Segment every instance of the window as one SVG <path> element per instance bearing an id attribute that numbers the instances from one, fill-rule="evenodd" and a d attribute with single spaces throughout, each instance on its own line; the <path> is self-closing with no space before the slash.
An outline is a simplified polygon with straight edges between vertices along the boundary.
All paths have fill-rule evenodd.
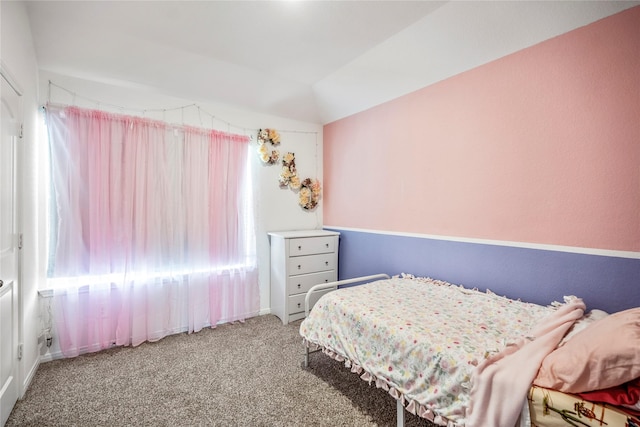
<path id="1" fill-rule="evenodd" d="M 63 353 L 70 356 L 115 345 L 135 345 L 181 331 L 193 332 L 220 322 L 237 320 L 256 314 L 259 308 L 252 195 L 248 154 L 249 139 L 243 136 L 191 127 L 175 127 L 159 121 L 78 108 L 47 106 L 46 113 L 51 158 L 52 204 L 51 248 L 48 285 L 54 289 L 54 319 Z"/>

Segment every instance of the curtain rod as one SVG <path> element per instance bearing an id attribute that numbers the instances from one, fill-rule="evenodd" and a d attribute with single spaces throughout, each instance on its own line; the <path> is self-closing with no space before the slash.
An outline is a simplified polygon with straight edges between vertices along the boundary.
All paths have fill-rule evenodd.
<path id="1" fill-rule="evenodd" d="M 195 129 L 199 132 L 208 133 L 220 133 L 235 138 L 241 138 L 247 141 L 252 139 L 251 135 L 247 135 L 246 133 L 234 132 L 227 130 L 223 130 L 212 128 L 207 128 L 200 126 L 186 124 L 172 123 L 165 120 L 156 119 L 148 117 L 141 117 L 123 113 L 116 113 L 99 110 L 94 110 L 87 108 L 64 104 L 60 104 L 48 102 L 47 104 L 40 107 L 45 113 L 49 107 L 57 111 L 69 108 L 73 108 L 84 111 L 98 111 L 110 115 L 119 119 L 131 120 L 141 120 L 160 124 L 163 128 L 167 128 L 176 131 L 186 131 L 189 129 Z"/>
<path id="2" fill-rule="evenodd" d="M 163 113 L 182 110 L 182 120 L 184 126 L 184 108 L 197 108 L 201 126 L 203 126 L 201 116 L 201 112 L 211 117 L 213 129 L 213 120 L 219 121 L 230 127 L 243 131 L 247 133 L 251 133 L 250 137 L 253 141 L 253 135 L 258 133 L 259 129 L 251 129 L 235 125 L 210 113 L 195 103 L 185 105 L 176 107 L 167 108 L 147 109 L 131 108 L 99 101 L 85 96 L 79 95 L 72 91 L 54 83 L 48 79 L 48 102 L 52 105 L 64 106 L 65 105 L 51 103 L 51 87 L 55 87 L 64 91 L 73 96 L 73 102 L 75 105 L 75 98 L 77 97 L 96 104 L 99 109 L 101 105 L 118 109 L 122 112 L 126 111 L 137 112 L 142 114 L 151 113 Z M 313 134 L 317 135 L 318 131 L 283 130 L 278 129 L 278 132 L 283 133 Z"/>

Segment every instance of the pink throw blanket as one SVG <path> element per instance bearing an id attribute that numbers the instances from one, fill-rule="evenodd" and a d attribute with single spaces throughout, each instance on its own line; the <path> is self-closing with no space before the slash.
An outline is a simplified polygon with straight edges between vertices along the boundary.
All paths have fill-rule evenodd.
<path id="1" fill-rule="evenodd" d="M 488 358 L 479 365 L 474 373 L 466 424 L 467 427 L 513 427 L 517 420 L 530 387 L 544 358 L 556 348 L 565 334 L 574 322 L 583 316 L 585 305 L 581 299 L 573 298 L 544 320 L 532 330 L 530 337 L 521 337 L 514 343 L 510 343 L 500 352 Z"/>

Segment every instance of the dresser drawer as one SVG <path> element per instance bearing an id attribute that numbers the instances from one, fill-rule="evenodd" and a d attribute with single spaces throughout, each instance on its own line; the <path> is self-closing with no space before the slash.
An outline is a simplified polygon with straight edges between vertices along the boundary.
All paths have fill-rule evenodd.
<path id="1" fill-rule="evenodd" d="M 292 276 L 287 279 L 287 293 L 290 295 L 301 293 L 305 293 L 313 286 L 318 284 L 332 282 L 337 280 L 337 274 L 335 270 L 330 270 L 322 272 Z"/>
<path id="2" fill-rule="evenodd" d="M 313 254 L 328 253 L 335 252 L 335 243 L 336 239 L 332 236 L 327 236 L 325 237 L 311 237 L 290 239 L 289 244 L 289 250 L 290 256 L 301 256 Z"/>
<path id="3" fill-rule="evenodd" d="M 288 270 L 289 276 L 329 270 L 336 270 L 336 257 L 334 253 L 329 254 L 311 255 L 289 258 L 287 262 L 288 264 Z"/>
<path id="4" fill-rule="evenodd" d="M 305 298 L 306 294 L 297 294 L 299 295 L 288 296 L 288 302 L 289 314 L 291 314 L 305 311 Z M 310 308 L 313 307 L 320 297 L 335 289 L 327 289 L 325 290 L 317 291 L 312 294 L 310 298 Z"/>

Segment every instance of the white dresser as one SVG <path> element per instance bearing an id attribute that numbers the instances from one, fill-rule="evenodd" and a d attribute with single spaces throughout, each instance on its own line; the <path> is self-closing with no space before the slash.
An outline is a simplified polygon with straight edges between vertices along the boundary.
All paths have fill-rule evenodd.
<path id="1" fill-rule="evenodd" d="M 270 232 L 271 274 L 270 295 L 271 312 L 280 318 L 284 324 L 303 318 L 305 314 L 305 296 L 307 291 L 316 284 L 338 281 L 338 257 L 339 233 L 325 230 L 301 230 L 294 231 Z M 325 293 L 331 289 L 315 293 L 311 299 L 311 307 Z"/>

